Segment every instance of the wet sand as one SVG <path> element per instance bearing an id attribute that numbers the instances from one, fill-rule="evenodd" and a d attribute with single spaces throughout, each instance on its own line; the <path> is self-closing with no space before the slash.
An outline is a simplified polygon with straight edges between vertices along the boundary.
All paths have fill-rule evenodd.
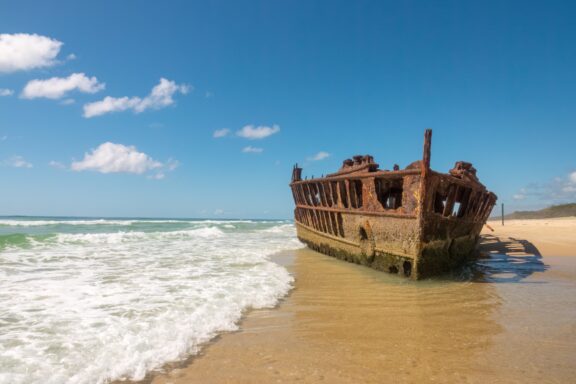
<path id="1" fill-rule="evenodd" d="M 493 227 L 497 236 L 510 237 L 529 241 L 536 246 L 541 254 L 547 256 L 576 256 L 576 218 L 557 218 L 553 219 L 521 220 L 506 220 L 503 227 L 500 220 L 489 221 L 488 224 Z M 483 233 L 489 234 L 493 233 L 485 227 Z"/>
<path id="2" fill-rule="evenodd" d="M 506 223 L 504 229 L 497 223 L 491 223 L 496 232 L 486 231 L 481 247 L 484 257 L 473 265 L 452 276 L 417 282 L 350 264 L 304 249 L 279 256 L 278 261 L 286 265 L 296 277 L 295 289 L 276 309 L 251 311 L 242 322 L 240 331 L 223 335 L 205 347 L 201 355 L 191 359 L 185 366 L 154 376 L 150 381 L 154 383 L 354 383 L 573 383 L 576 370 L 576 219 Z"/>

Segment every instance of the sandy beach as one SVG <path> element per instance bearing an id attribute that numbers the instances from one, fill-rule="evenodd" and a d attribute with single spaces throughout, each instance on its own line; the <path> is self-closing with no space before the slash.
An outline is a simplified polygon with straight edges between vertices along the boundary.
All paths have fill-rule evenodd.
<path id="1" fill-rule="evenodd" d="M 503 227 L 500 220 L 492 220 L 487 223 L 495 229 L 493 233 L 485 226 L 483 234 L 494 234 L 497 236 L 505 238 L 514 238 L 529 241 L 536 247 L 543 256 L 576 256 L 576 218 L 556 218 L 552 219 L 520 220 L 506 220 Z"/>
<path id="2" fill-rule="evenodd" d="M 564 219 L 509 221 L 502 227 L 498 221 L 490 222 L 495 231 L 485 229 L 480 249 L 483 256 L 476 265 L 461 275 L 417 282 L 339 261 L 305 249 L 279 255 L 277 261 L 287 266 L 296 279 L 293 291 L 275 309 L 250 311 L 243 320 L 239 331 L 222 335 L 205 347 L 200 355 L 147 380 L 155 384 L 204 383 L 430 383 L 570 383 L 576 374 L 576 218 Z"/>

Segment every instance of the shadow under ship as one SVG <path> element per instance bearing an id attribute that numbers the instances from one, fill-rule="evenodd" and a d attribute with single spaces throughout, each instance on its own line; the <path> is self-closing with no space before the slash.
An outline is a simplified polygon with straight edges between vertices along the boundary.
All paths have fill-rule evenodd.
<path id="1" fill-rule="evenodd" d="M 371 155 L 358 156 L 345 160 L 339 171 L 321 178 L 302 180 L 302 168 L 294 166 L 290 185 L 296 207 L 294 213 L 298 238 L 314 250 L 347 261 L 416 279 L 421 279 L 445 273 L 461 264 L 474 255 L 480 233 L 497 200 L 497 196 L 480 183 L 476 175 L 476 170 L 471 163 L 460 161 L 446 174 L 430 170 L 432 130 L 426 130 L 424 144 L 423 159 L 412 163 L 401 171 L 396 164 L 392 170 L 380 170 Z"/>

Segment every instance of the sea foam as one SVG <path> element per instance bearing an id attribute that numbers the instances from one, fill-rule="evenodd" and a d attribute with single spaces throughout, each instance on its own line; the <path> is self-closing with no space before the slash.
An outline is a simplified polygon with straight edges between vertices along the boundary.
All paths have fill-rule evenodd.
<path id="1" fill-rule="evenodd" d="M 268 259 L 272 253 L 302 246 L 295 238 L 293 226 L 284 222 L 188 221 L 188 228 L 182 229 L 181 223 L 149 223 L 137 220 L 138 231 L 96 231 L 91 223 L 74 231 L 38 235 L 34 233 L 26 234 L 28 241 L 7 240 L 0 253 L 0 383 L 103 383 L 111 380 L 127 378 L 139 381 L 148 372 L 198 352 L 202 345 L 220 332 L 234 330 L 243 312 L 248 309 L 274 306 L 291 288 L 292 278 L 286 270 Z"/>

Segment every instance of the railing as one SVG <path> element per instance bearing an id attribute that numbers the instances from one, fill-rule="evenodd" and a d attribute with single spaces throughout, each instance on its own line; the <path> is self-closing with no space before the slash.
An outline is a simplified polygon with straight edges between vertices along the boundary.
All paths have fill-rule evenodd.
<path id="1" fill-rule="evenodd" d="M 431 204 L 427 210 L 446 218 L 454 217 L 471 221 L 485 221 L 489 215 L 496 201 L 496 197 L 493 193 L 489 192 L 482 186 L 480 187 L 452 177 L 436 174 L 435 177 L 440 178 L 436 186 Z"/>
<path id="2" fill-rule="evenodd" d="M 415 201 L 403 201 L 403 199 L 415 199 L 413 192 L 404 193 L 404 179 L 397 177 L 371 177 L 333 180 L 332 178 L 308 180 L 292 184 L 292 191 L 297 208 L 310 209 L 331 213 L 340 213 L 409 218 L 416 218 L 416 212 L 404 208 L 417 205 Z M 496 201 L 495 195 L 487 191 L 484 186 L 467 182 L 448 175 L 431 172 L 429 178 L 437 180 L 433 189 L 429 191 L 431 197 L 424 197 L 426 202 L 423 206 L 424 212 L 433 213 L 448 218 L 458 218 L 469 221 L 485 221 Z"/>
<path id="3" fill-rule="evenodd" d="M 323 211 L 316 209 L 300 207 L 295 208 L 295 216 L 296 220 L 316 230 L 336 236 L 344 238 L 344 233 L 342 213 L 336 212 Z"/>
<path id="4" fill-rule="evenodd" d="M 333 180 L 331 178 L 325 179 L 317 179 L 291 184 L 294 201 L 298 207 L 317 208 L 339 212 L 400 216 L 413 213 L 401 209 L 403 205 L 403 178 L 397 176 L 393 178 L 388 177 L 384 178 L 371 176 L 370 178 Z"/>

